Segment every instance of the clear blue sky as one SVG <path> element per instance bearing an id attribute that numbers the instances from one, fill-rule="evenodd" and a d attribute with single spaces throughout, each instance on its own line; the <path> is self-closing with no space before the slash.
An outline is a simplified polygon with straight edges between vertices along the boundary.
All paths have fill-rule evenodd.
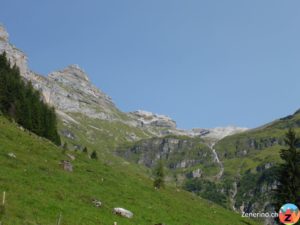
<path id="1" fill-rule="evenodd" d="M 117 106 L 124 111 L 142 109 L 168 115 L 175 119 L 180 128 L 225 126 L 230 124 L 249 127 L 255 127 L 291 113 L 300 108 L 300 2 L 295 0 L 288 1 L 278 0 L 217 0 L 102 0 L 53 0 L 49 1 L 33 0 L 20 1 L 14 0 L 2 0 L 0 20 L 7 28 L 11 37 L 11 42 L 26 52 L 30 59 L 30 66 L 34 71 L 45 74 L 72 64 L 79 64 L 89 75 L 94 84 L 112 97 Z"/>

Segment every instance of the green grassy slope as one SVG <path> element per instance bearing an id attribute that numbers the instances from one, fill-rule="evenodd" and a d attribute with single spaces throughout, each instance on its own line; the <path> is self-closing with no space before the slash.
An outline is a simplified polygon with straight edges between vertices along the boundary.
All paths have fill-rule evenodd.
<path id="1" fill-rule="evenodd" d="M 108 121 L 97 119 L 90 118 L 80 114 L 70 113 L 68 114 L 78 123 L 67 122 L 69 123 L 64 122 L 60 119 L 58 126 L 61 134 L 62 142 L 66 142 L 70 144 L 70 149 L 77 145 L 86 146 L 92 150 L 95 150 L 100 152 L 107 152 L 111 153 L 117 146 L 132 142 L 136 139 L 138 140 L 144 138 L 151 136 L 149 134 L 140 129 L 126 124 L 118 121 Z M 67 131 L 75 135 L 73 139 L 65 136 L 62 132 Z"/>
<path id="2" fill-rule="evenodd" d="M 74 169 L 72 173 L 62 170 L 59 165 L 60 160 L 68 158 L 61 150 L 48 141 L 22 130 L 2 117 L 0 119 L 0 192 L 7 191 L 6 208 L 3 220 L 3 225 L 30 225 L 39 224 L 46 225 L 55 224 L 59 213 L 63 215 L 61 225 L 78 225 L 111 224 L 115 221 L 120 225 L 131 225 L 135 224 L 142 225 L 161 223 L 173 225 L 182 225 L 186 224 L 195 225 L 209 225 L 218 224 L 227 225 L 255 224 L 254 222 L 243 219 L 238 215 L 183 191 L 175 191 L 172 187 L 159 191 L 152 189 L 152 182 L 136 167 L 116 157 L 106 158 L 101 158 L 97 161 L 89 159 L 84 153 L 70 153 L 76 156 L 76 160 L 72 162 Z M 112 214 L 112 207 L 123 207 L 132 211 L 135 216 L 131 219 L 124 219 Z M 99 208 L 94 207 L 92 203 L 93 197 L 103 202 L 103 207 Z M 12 151 L 17 158 L 7 157 Z"/>
<path id="3" fill-rule="evenodd" d="M 215 147 L 221 159 L 224 163 L 225 171 L 224 176 L 238 176 L 246 171 L 250 171 L 254 172 L 260 166 L 271 162 L 272 164 L 280 162 L 279 152 L 284 146 L 284 140 L 285 134 L 290 127 L 295 129 L 296 133 L 300 134 L 300 113 L 296 112 L 295 114 L 282 118 L 260 128 L 254 129 L 247 132 L 227 137 L 220 141 Z"/>

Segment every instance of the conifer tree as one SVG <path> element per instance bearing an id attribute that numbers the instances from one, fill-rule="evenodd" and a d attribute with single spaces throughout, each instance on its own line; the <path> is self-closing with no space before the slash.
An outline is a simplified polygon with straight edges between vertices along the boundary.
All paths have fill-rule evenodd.
<path id="1" fill-rule="evenodd" d="M 165 177 L 164 168 L 163 162 L 160 160 L 157 164 L 155 168 L 154 169 L 154 182 L 153 184 L 155 188 L 159 189 L 164 187 L 164 181 Z"/>
<path id="2" fill-rule="evenodd" d="M 282 149 L 280 152 L 280 156 L 283 161 L 283 163 L 279 166 L 278 171 L 277 180 L 279 184 L 278 185 L 275 191 L 275 206 L 278 210 L 283 204 L 288 203 L 292 203 L 296 204 L 300 207 L 300 151 L 298 148 L 300 144 L 300 139 L 296 135 L 295 131 L 293 129 L 289 129 L 289 130 L 286 134 L 285 142 L 287 146 L 287 149 Z"/>
<path id="3" fill-rule="evenodd" d="M 88 151 L 87 147 L 84 147 L 83 151 L 84 153 L 88 153 Z"/>
<path id="4" fill-rule="evenodd" d="M 91 155 L 91 159 L 98 159 L 97 152 L 95 151 L 93 151 Z"/>

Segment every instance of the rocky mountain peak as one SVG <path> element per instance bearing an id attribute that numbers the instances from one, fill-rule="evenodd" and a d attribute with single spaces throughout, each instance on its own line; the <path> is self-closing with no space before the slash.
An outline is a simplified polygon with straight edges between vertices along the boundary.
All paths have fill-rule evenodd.
<path id="1" fill-rule="evenodd" d="M 0 24 L 0 39 L 6 42 L 8 42 L 9 38 L 9 35 L 4 26 Z"/>
<path id="2" fill-rule="evenodd" d="M 49 77 L 58 81 L 68 81 L 74 83 L 82 82 L 84 83 L 88 83 L 90 82 L 88 76 L 84 71 L 84 70 L 79 67 L 78 65 L 74 64 L 72 65 L 70 65 L 63 69 L 49 74 Z"/>
<path id="3" fill-rule="evenodd" d="M 16 48 L 16 47 L 9 43 L 9 35 L 4 26 L 0 24 L 0 53 L 6 52 L 6 56 L 7 56 L 11 64 L 12 65 L 16 64 L 19 68 L 22 76 L 29 78 L 31 74 L 28 68 L 27 61 L 27 56 L 20 50 Z"/>
<path id="4" fill-rule="evenodd" d="M 64 72 L 74 76 L 85 81 L 89 82 L 89 80 L 88 76 L 83 69 L 78 66 L 80 65 L 75 64 L 71 64 L 73 65 L 70 65 L 63 70 Z"/>

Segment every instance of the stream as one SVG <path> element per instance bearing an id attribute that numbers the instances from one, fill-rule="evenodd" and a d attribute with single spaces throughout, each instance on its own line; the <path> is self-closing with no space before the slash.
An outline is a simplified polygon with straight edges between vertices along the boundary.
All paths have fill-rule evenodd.
<path id="1" fill-rule="evenodd" d="M 213 143 L 207 146 L 212 150 L 214 157 L 215 162 L 219 165 L 220 169 L 219 173 L 216 176 L 217 179 L 219 180 L 222 176 L 224 172 L 224 168 L 223 164 L 220 160 L 216 151 L 214 148 L 214 147 L 216 143 Z"/>

